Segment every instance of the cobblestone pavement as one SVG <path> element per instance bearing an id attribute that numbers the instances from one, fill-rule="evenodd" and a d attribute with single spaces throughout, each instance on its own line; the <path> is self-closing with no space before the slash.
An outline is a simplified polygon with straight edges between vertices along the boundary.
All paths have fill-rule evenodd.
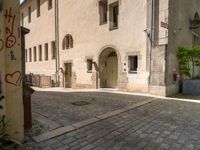
<path id="1" fill-rule="evenodd" d="M 49 92 L 35 92 L 32 97 L 32 110 L 34 115 L 32 116 L 36 117 L 36 115 L 40 115 L 62 126 L 70 125 L 74 123 L 89 119 L 97 115 L 99 115 L 118 109 L 128 106 L 135 103 L 141 102 L 147 99 L 152 99 L 148 97 L 147 97 L 118 94 L 107 93 L 97 92 L 73 92 L 69 93 Z M 72 105 L 73 102 L 77 102 L 78 101 L 82 101 L 90 103 L 90 104 L 82 106 L 78 106 Z M 47 125 L 52 123 L 47 122 Z"/>
<path id="2" fill-rule="evenodd" d="M 99 150 L 144 150 L 154 150 L 159 149 L 164 150 L 191 150 L 189 149 L 200 150 L 200 104 L 168 100 L 157 100 L 153 102 L 134 109 L 106 119 L 84 127 L 74 131 L 67 133 L 46 141 L 37 144 L 29 142 L 25 145 L 27 149 L 40 150 L 88 150 L 92 149 Z"/>

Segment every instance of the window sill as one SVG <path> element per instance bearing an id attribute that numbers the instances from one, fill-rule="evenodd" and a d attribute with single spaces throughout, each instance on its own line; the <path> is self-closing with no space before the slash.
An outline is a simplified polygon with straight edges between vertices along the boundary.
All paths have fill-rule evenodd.
<path id="1" fill-rule="evenodd" d="M 87 71 L 87 73 L 92 73 L 92 70 L 88 70 L 90 71 Z"/>
<path id="2" fill-rule="evenodd" d="M 98 24 L 101 26 L 102 25 L 106 25 L 108 23 L 106 22 Z"/>
<path id="3" fill-rule="evenodd" d="M 139 72 L 135 71 L 129 71 L 129 74 L 137 74 Z"/>
<path id="4" fill-rule="evenodd" d="M 117 27 L 113 27 L 109 29 L 110 31 L 117 30 L 119 28 Z"/>
<path id="5" fill-rule="evenodd" d="M 51 7 L 48 7 L 48 10 L 51 10 L 52 9 L 52 5 Z"/>

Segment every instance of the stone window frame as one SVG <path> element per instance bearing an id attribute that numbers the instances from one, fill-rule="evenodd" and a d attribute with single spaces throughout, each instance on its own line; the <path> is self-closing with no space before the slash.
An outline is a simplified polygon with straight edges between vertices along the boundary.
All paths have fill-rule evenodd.
<path id="1" fill-rule="evenodd" d="M 115 1 L 115 2 L 109 4 L 109 29 L 110 31 L 115 30 L 119 28 L 119 10 L 120 2 L 119 1 Z M 117 24 L 115 27 L 113 21 L 114 18 L 113 15 L 114 17 L 113 12 L 114 14 L 113 8 L 117 6 L 118 7 L 117 18 Z"/>
<path id="2" fill-rule="evenodd" d="M 29 50 L 25 49 L 25 62 L 28 62 L 28 51 Z"/>
<path id="3" fill-rule="evenodd" d="M 37 17 L 40 17 L 41 15 L 41 7 L 40 9 L 41 5 L 41 0 L 37 0 L 36 2 L 37 12 Z"/>
<path id="4" fill-rule="evenodd" d="M 53 1 L 52 0 L 48 0 L 48 10 L 52 9 L 53 7 Z"/>
<path id="5" fill-rule="evenodd" d="M 29 62 L 32 62 L 32 48 L 29 48 Z"/>
<path id="6" fill-rule="evenodd" d="M 85 61 L 87 64 L 87 73 L 92 73 L 93 67 L 93 56 L 87 56 L 85 57 Z M 89 64 L 90 63 L 92 64 Z"/>
<path id="7" fill-rule="evenodd" d="M 42 61 L 42 45 L 37 46 L 40 48 L 38 48 L 39 52 L 39 61 Z"/>
<path id="8" fill-rule="evenodd" d="M 74 42 L 73 38 L 71 34 L 67 34 L 63 39 L 62 48 L 64 50 L 69 49 L 74 47 Z"/>
<path id="9" fill-rule="evenodd" d="M 31 23 L 31 12 L 32 10 L 30 5 L 28 8 L 28 23 Z"/>
<path id="10" fill-rule="evenodd" d="M 37 50 L 35 45 L 33 48 L 33 54 L 35 63 L 37 60 Z"/>
<path id="11" fill-rule="evenodd" d="M 142 58 L 141 52 L 137 51 L 138 52 L 130 52 L 126 53 L 125 59 L 128 65 L 127 68 L 128 66 L 127 70 L 128 68 L 128 73 L 131 74 L 138 74 L 139 70 L 140 70 L 140 66 Z M 137 71 L 130 71 L 130 66 L 129 57 L 132 56 L 137 56 L 138 58 L 138 63 L 137 66 L 138 64 Z"/>
<path id="12" fill-rule="evenodd" d="M 24 13 L 22 11 L 21 16 L 21 25 L 24 26 Z"/>
<path id="13" fill-rule="evenodd" d="M 56 59 L 56 45 L 55 41 L 52 41 L 51 44 L 51 58 L 52 60 Z"/>
<path id="14" fill-rule="evenodd" d="M 45 43 L 44 46 L 45 59 L 47 62 L 49 59 L 49 52 L 48 43 Z"/>
<path id="15" fill-rule="evenodd" d="M 99 24 L 102 25 L 107 24 L 108 20 L 108 13 L 107 15 L 108 11 L 108 0 L 99 0 Z"/>

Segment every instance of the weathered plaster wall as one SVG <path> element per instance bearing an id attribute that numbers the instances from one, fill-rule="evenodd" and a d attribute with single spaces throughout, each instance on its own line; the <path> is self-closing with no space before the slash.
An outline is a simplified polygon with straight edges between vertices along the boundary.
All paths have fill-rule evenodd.
<path id="1" fill-rule="evenodd" d="M 4 110 L 0 115 L 4 114 L 8 123 L 7 126 L 7 130 L 11 135 L 14 138 L 19 141 L 23 141 L 24 131 L 23 105 L 22 96 L 22 84 L 21 80 L 22 76 L 21 69 L 21 56 L 20 33 L 20 28 L 19 16 L 20 18 L 19 1 L 17 0 L 3 0 L 3 10 L 0 11 L 0 19 L 1 17 L 0 26 L 0 70 L 1 86 L 2 90 L 0 94 L 4 96 L 3 103 L 2 103 Z"/>
<path id="2" fill-rule="evenodd" d="M 21 7 L 21 11 L 24 15 L 24 27 L 30 29 L 30 33 L 26 36 L 26 47 L 27 51 L 28 61 L 26 64 L 26 73 L 43 74 L 51 76 L 55 74 L 56 70 L 55 67 L 56 69 L 55 59 L 52 59 L 51 46 L 51 42 L 56 40 L 55 39 L 55 15 L 54 17 L 55 11 L 54 0 L 52 9 L 48 9 L 48 4 L 47 0 L 41 0 L 40 16 L 38 18 L 37 16 L 36 1 L 34 0 L 30 0 L 26 2 L 26 4 Z M 48 42 L 48 46 L 49 54 L 48 52 L 49 60 L 45 60 L 45 53 L 44 48 L 45 50 L 44 44 Z M 29 24 L 28 19 L 28 8 L 30 5 L 32 10 L 31 17 L 31 21 Z M 42 61 L 39 61 L 39 45 L 42 45 Z M 34 60 L 33 49 L 36 45 L 37 55 L 37 61 L 35 62 Z M 29 61 L 29 48 L 32 48 L 32 62 Z"/>
<path id="3" fill-rule="evenodd" d="M 166 77 L 166 85 L 169 92 L 169 90 L 171 91 L 166 94 L 171 95 L 178 92 L 178 82 L 175 83 L 173 80 L 173 74 L 174 70 L 177 70 L 177 73 L 179 68 L 178 63 L 177 57 L 176 55 L 178 46 L 183 45 L 192 46 L 193 35 L 189 27 L 189 20 L 194 18 L 195 11 L 196 13 L 197 11 L 200 15 L 200 1 L 198 0 L 179 0 L 173 1 L 175 0 L 170 0 L 169 6 L 170 10 L 169 19 L 169 44 L 167 50 L 167 54 Z M 170 90 L 170 89 L 174 89 L 175 90 Z"/>
<path id="4" fill-rule="evenodd" d="M 169 1 L 167 0 L 155 0 L 155 5 L 154 16 L 155 16 L 154 20 L 154 24 L 153 28 L 154 32 L 152 49 L 151 68 L 151 74 L 150 83 L 149 92 L 154 95 L 160 95 L 165 96 L 166 94 L 165 80 L 166 62 L 166 50 L 168 42 L 168 28 L 161 25 L 161 22 L 168 24 L 169 5 Z"/>
<path id="5" fill-rule="evenodd" d="M 96 63 L 99 64 L 99 55 L 105 48 L 110 47 L 114 48 L 117 52 L 119 60 L 118 59 L 119 71 L 118 73 L 119 77 L 118 85 L 125 90 L 147 92 L 147 83 L 148 75 L 146 67 L 146 53 L 147 49 L 146 44 L 147 40 L 144 31 L 147 27 L 147 5 L 146 1 L 136 0 L 119 0 L 119 28 L 116 30 L 109 31 L 109 23 L 99 26 L 99 13 L 98 0 L 89 0 L 85 1 L 79 0 L 75 1 L 67 0 L 63 0 L 59 2 L 59 11 L 60 39 L 60 54 L 61 58 L 60 61 L 61 67 L 65 68 L 64 67 L 64 63 L 72 59 L 73 65 L 73 71 L 76 76 L 76 84 L 80 86 L 80 84 L 85 85 L 92 85 L 92 73 L 87 73 L 87 69 L 86 58 L 89 57 L 93 58 Z M 139 69 L 138 74 L 128 74 L 128 60 L 127 58 L 128 54 L 136 54 L 136 53 L 140 55 L 139 64 Z M 62 40 L 66 34 L 72 34 L 74 41 L 74 48 L 67 50 L 62 50 Z M 117 0 L 108 0 L 109 4 Z"/>

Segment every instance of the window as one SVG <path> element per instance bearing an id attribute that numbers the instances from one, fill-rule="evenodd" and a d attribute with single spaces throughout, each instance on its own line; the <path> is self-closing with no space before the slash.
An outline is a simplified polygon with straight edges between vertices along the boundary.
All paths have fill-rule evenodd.
<path id="1" fill-rule="evenodd" d="M 27 62 L 28 57 L 27 53 L 27 49 L 25 49 L 25 62 Z"/>
<path id="2" fill-rule="evenodd" d="M 90 73 L 92 72 L 92 68 L 93 60 L 91 59 L 87 59 L 87 72 Z"/>
<path id="3" fill-rule="evenodd" d="M 120 3 L 116 2 L 112 4 L 111 4 L 109 8 L 110 10 L 110 30 L 117 29 L 118 27 L 118 18 L 119 8 L 119 4 Z"/>
<path id="4" fill-rule="evenodd" d="M 107 0 L 101 0 L 99 3 L 99 9 L 100 21 L 100 25 L 108 23 L 107 22 L 107 7 L 108 3 Z"/>
<path id="5" fill-rule="evenodd" d="M 42 45 L 39 45 L 39 61 L 42 61 Z"/>
<path id="6" fill-rule="evenodd" d="M 40 0 L 37 0 L 37 17 L 41 16 L 40 15 Z"/>
<path id="7" fill-rule="evenodd" d="M 34 56 L 34 61 L 37 61 L 37 56 L 36 47 L 34 47 L 34 52 L 33 50 Z"/>
<path id="8" fill-rule="evenodd" d="M 52 51 L 51 49 L 52 55 L 52 59 L 56 59 L 56 48 L 55 41 L 52 41 L 51 43 L 51 47 Z"/>
<path id="9" fill-rule="evenodd" d="M 28 9 L 28 21 L 30 24 L 31 20 L 31 6 L 29 6 Z"/>
<path id="10" fill-rule="evenodd" d="M 65 36 L 63 40 L 63 50 L 71 48 L 73 48 L 73 40 L 72 36 L 68 34 L 68 35 Z"/>
<path id="11" fill-rule="evenodd" d="M 129 56 L 129 72 L 137 72 L 138 68 L 138 56 Z"/>
<path id="12" fill-rule="evenodd" d="M 32 62 L 32 50 L 33 49 L 29 48 L 29 62 Z"/>
<path id="13" fill-rule="evenodd" d="M 24 26 L 24 13 L 21 13 L 21 25 Z"/>
<path id="14" fill-rule="evenodd" d="M 48 0 L 48 9 L 51 9 L 53 4 L 52 1 L 53 0 Z"/>
<path id="15" fill-rule="evenodd" d="M 45 60 L 48 60 L 48 43 L 46 43 L 45 46 Z"/>
<path id="16" fill-rule="evenodd" d="M 199 37 L 195 35 L 193 35 L 193 47 L 199 46 L 200 44 L 200 37 Z"/>

